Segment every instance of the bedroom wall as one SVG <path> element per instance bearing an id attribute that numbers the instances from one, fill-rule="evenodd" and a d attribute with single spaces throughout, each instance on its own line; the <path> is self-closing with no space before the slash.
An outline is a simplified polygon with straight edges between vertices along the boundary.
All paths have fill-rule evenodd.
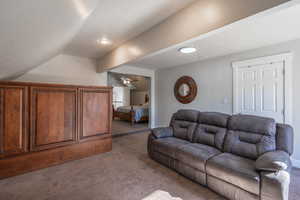
<path id="1" fill-rule="evenodd" d="M 300 79 L 298 78 L 300 75 L 300 40 L 296 40 L 280 44 L 258 49 L 213 59 L 171 68 L 158 70 L 156 72 L 156 92 L 157 102 L 155 124 L 157 126 L 163 126 L 168 125 L 171 115 L 177 110 L 183 108 L 190 108 L 205 111 L 217 111 L 231 114 L 232 112 L 233 80 L 231 63 L 234 61 L 244 60 L 259 57 L 278 54 L 288 52 L 294 53 L 293 66 L 293 124 L 295 131 L 295 151 L 292 157 L 297 160 L 293 162 L 300 166 L 300 150 L 299 146 L 300 142 Z M 196 98 L 192 103 L 185 105 L 179 103 L 175 98 L 173 92 L 174 85 L 177 79 L 184 75 L 188 75 L 194 78 L 198 86 L 198 94 Z"/>
<path id="2" fill-rule="evenodd" d="M 144 104 L 145 102 L 145 95 L 148 94 L 149 96 L 149 92 L 147 91 L 136 91 L 132 90 L 131 93 L 131 101 L 132 105 L 137 105 Z"/>

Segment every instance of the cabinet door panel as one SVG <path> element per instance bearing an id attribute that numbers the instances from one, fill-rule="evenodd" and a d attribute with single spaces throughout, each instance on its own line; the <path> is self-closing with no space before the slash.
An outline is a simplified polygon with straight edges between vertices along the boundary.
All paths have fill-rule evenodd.
<path id="1" fill-rule="evenodd" d="M 27 133 L 27 87 L 9 86 L 0 86 L 0 105 L 1 109 L 0 114 L 0 149 L 2 157 L 7 156 L 19 154 L 27 151 L 27 140 L 28 142 Z"/>
<path id="2" fill-rule="evenodd" d="M 80 89 L 80 109 L 81 115 L 80 124 L 81 129 L 80 132 L 80 139 L 87 139 L 91 138 L 100 137 L 106 134 L 110 134 L 111 122 L 111 90 L 91 89 Z"/>
<path id="3" fill-rule="evenodd" d="M 68 88 L 32 88 L 31 119 L 32 119 L 31 136 L 31 150 L 39 150 L 52 148 L 69 144 L 76 142 L 77 131 L 76 120 L 77 116 L 76 112 L 77 102 L 77 90 Z"/>

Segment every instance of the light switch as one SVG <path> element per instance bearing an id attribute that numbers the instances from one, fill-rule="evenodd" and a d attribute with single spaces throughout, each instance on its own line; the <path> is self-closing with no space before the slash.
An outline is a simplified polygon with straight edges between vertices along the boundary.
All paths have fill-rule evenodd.
<path id="1" fill-rule="evenodd" d="M 226 96 L 223 100 L 223 104 L 228 104 L 228 98 Z"/>

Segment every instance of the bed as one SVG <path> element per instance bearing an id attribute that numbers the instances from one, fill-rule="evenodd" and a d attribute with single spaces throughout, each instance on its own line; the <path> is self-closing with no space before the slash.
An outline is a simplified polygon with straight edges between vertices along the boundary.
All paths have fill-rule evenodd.
<path id="1" fill-rule="evenodd" d="M 119 118 L 117 119 L 123 120 L 130 121 L 132 126 L 134 123 L 143 122 L 148 122 L 149 118 L 149 106 L 147 105 L 134 105 L 132 106 L 123 106 L 116 108 L 118 109 L 113 109 L 113 119 Z"/>

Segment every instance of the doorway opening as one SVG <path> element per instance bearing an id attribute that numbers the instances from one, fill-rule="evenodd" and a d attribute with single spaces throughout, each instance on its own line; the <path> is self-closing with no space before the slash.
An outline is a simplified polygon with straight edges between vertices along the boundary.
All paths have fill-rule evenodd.
<path id="1" fill-rule="evenodd" d="M 112 133 L 113 137 L 135 133 L 140 133 L 149 130 L 150 114 L 151 107 L 150 96 L 151 81 L 150 77 L 112 72 L 108 72 L 108 85 L 113 87 L 113 110 Z"/>

